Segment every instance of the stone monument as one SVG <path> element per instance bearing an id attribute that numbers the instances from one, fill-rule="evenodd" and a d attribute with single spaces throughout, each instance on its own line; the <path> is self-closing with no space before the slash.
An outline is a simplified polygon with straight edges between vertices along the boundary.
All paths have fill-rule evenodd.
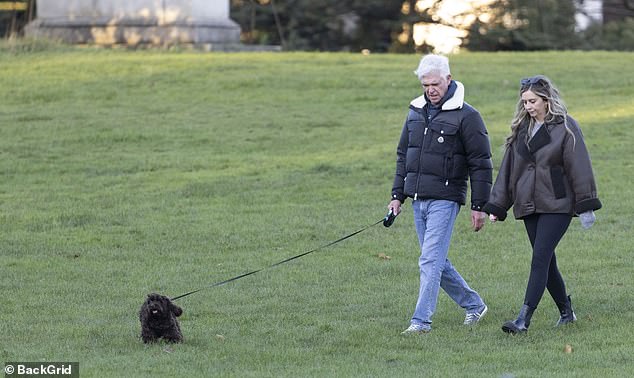
<path id="1" fill-rule="evenodd" d="M 229 0 L 36 0 L 36 19 L 24 28 L 27 37 L 44 37 L 74 44 L 125 45 L 135 46 L 144 44 L 155 45 L 165 45 L 188 44 L 204 47 L 208 49 L 227 49 L 239 45 L 240 27 L 229 18 Z"/>

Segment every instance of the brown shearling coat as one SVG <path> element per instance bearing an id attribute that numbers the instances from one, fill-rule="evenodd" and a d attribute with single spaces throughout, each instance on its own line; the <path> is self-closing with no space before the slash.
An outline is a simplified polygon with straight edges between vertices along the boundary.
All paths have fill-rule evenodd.
<path id="1" fill-rule="evenodd" d="M 575 215 L 591 210 L 597 210 L 602 207 L 598 196 L 590 159 L 581 131 L 577 123 L 572 117 L 567 116 L 567 124 L 574 137 L 565 129 L 563 118 L 551 123 L 545 123 L 529 141 L 527 137 L 528 121 L 521 125 L 516 139 L 507 147 L 494 185 L 488 202 L 482 210 L 496 216 L 501 222 L 506 218 L 508 209 L 512 206 L 516 220 L 535 213 L 553 213 Z"/>

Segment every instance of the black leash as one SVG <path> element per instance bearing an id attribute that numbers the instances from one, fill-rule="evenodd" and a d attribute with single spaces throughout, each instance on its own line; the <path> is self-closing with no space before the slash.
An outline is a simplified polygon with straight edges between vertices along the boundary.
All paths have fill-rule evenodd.
<path id="1" fill-rule="evenodd" d="M 255 270 L 209 285 L 186 293 L 175 297 L 171 298 L 172 301 L 185 297 L 203 290 L 209 288 L 220 286 L 240 279 L 252 275 L 261 271 L 275 267 L 299 258 L 338 243 L 358 234 L 382 222 L 385 227 L 390 227 L 396 217 L 391 210 L 384 218 L 359 230 L 349 234 L 334 241 L 311 250 L 286 259 L 273 264 L 267 267 Z"/>

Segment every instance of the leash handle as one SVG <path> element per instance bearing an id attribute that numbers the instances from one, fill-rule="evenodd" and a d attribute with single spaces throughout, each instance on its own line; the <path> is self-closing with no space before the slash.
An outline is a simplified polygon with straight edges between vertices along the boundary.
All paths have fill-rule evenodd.
<path id="1" fill-rule="evenodd" d="M 383 220 L 383 223 L 384 227 L 390 227 L 393 223 L 397 216 L 398 215 L 394 213 L 392 209 L 391 208 Z"/>

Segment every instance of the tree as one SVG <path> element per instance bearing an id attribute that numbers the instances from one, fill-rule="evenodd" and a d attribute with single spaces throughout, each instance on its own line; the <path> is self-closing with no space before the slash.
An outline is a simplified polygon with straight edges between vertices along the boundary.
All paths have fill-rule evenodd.
<path id="1" fill-rule="evenodd" d="M 500 50 L 536 50 L 573 48 L 577 46 L 578 39 L 575 33 L 575 15 L 576 9 L 574 0 L 498 0 L 490 5 L 490 12 L 487 19 L 482 17 L 472 24 L 469 30 L 469 35 L 465 43 L 466 47 L 473 50 L 495 51 Z"/>
<path id="2" fill-rule="evenodd" d="M 592 24 L 585 30 L 581 32 L 581 43 L 580 48 L 590 50 L 609 50 L 634 51 L 634 18 L 628 18 L 622 21 L 614 21 L 603 24 L 599 23 Z"/>
<path id="3" fill-rule="evenodd" d="M 459 40 L 469 27 L 476 19 L 489 11 L 488 5 L 489 1 L 468 1 L 428 0 L 408 0 L 403 3 L 402 12 L 403 31 L 393 43 L 392 50 L 409 52 L 413 51 L 426 52 L 433 50 L 452 48 L 452 39 Z M 440 42 L 444 46 L 434 44 Z"/>
<path id="4" fill-rule="evenodd" d="M 387 52 L 394 34 L 400 29 L 400 13 L 402 0 L 354 0 L 350 1 L 328 0 L 231 0 L 231 17 L 240 24 L 243 34 L 243 42 L 250 43 L 281 44 L 287 50 L 316 50 L 327 51 L 368 49 Z"/>

